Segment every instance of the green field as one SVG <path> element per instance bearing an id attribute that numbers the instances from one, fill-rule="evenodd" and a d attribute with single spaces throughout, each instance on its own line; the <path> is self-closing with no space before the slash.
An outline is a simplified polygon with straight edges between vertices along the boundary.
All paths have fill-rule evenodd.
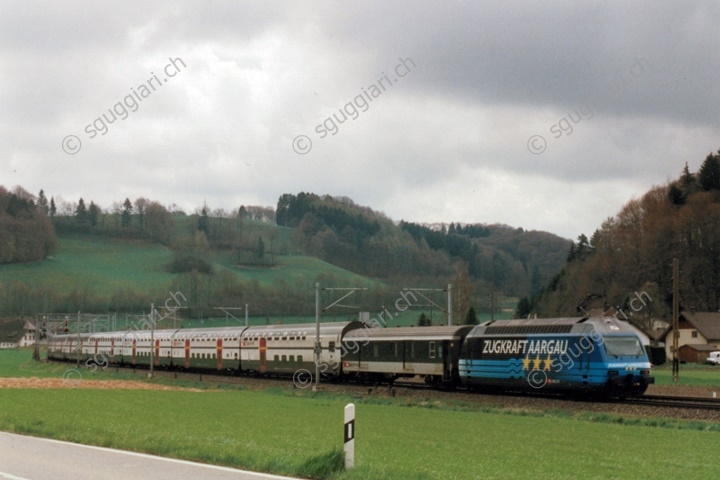
<path id="1" fill-rule="evenodd" d="M 275 265 L 259 266 L 237 265 L 232 252 L 221 252 L 215 255 L 215 266 L 232 271 L 242 280 L 256 280 L 264 285 L 271 285 L 281 279 L 289 283 L 304 284 L 311 288 L 313 280 L 322 275 L 332 276 L 336 279 L 349 285 L 364 287 L 370 286 L 373 282 L 365 277 L 356 274 L 316 258 L 298 255 L 274 255 Z"/>
<path id="2" fill-rule="evenodd" d="M 167 272 L 164 266 L 170 261 L 171 253 L 167 248 L 159 244 L 140 241 L 116 240 L 108 237 L 78 236 L 58 237 L 58 251 L 55 256 L 43 261 L 26 264 L 8 264 L 0 265 L 0 274 L 3 280 L 11 280 L 22 281 L 34 287 L 47 286 L 60 293 L 67 293 L 72 290 L 90 287 L 97 293 L 106 295 L 123 288 L 139 291 L 154 291 L 169 285 L 174 275 Z"/>
<path id="3" fill-rule="evenodd" d="M 375 397 L 356 398 L 277 387 L 262 391 L 247 391 L 236 388 L 199 391 L 164 391 L 64 389 L 0 389 L 0 430 L 157 454 L 243 468 L 293 475 L 345 479 L 384 479 L 581 478 L 605 479 L 710 478 L 720 473 L 720 460 L 715 451 L 720 439 L 720 424 L 626 417 L 605 414 L 556 411 L 537 412 L 509 410 L 499 406 L 481 406 L 424 399 Z M 357 405 L 356 469 L 349 472 L 338 471 L 325 476 L 317 466 L 333 466 L 341 447 L 343 407 L 351 401 Z M 0 352 L 0 376 L 61 376 L 66 366 L 31 362 L 28 351 Z M 85 375 L 86 379 L 118 378 L 116 373 L 100 372 Z M 142 375 L 123 374 L 123 378 L 144 379 Z M 212 385 L 184 383 L 188 386 L 212 387 Z"/>
<path id="4" fill-rule="evenodd" d="M 653 374 L 656 380 L 656 384 L 661 385 L 696 386 L 710 386 L 720 388 L 720 366 L 692 364 L 681 364 L 678 379 L 678 383 L 673 383 L 672 366 L 669 362 L 661 366 L 653 368 Z"/>
<path id="5" fill-rule="evenodd" d="M 64 295 L 75 289 L 91 288 L 96 294 L 107 295 L 122 289 L 146 292 L 164 292 L 176 275 L 168 272 L 166 268 L 172 257 L 172 252 L 164 245 L 150 241 L 120 239 L 91 235 L 58 235 L 58 252 L 52 257 L 42 261 L 25 264 L 0 264 L 0 279 L 7 281 L 21 281 L 33 287 L 46 286 Z M 321 275 L 331 276 L 340 281 L 355 286 L 370 286 L 373 281 L 318 259 L 299 255 L 275 255 L 276 266 L 258 267 L 243 267 L 234 264 L 231 252 L 221 252 L 215 256 L 215 271 L 230 270 L 242 281 L 258 280 L 262 285 L 270 285 L 281 279 L 289 283 L 308 285 L 310 289 L 315 279 Z"/>

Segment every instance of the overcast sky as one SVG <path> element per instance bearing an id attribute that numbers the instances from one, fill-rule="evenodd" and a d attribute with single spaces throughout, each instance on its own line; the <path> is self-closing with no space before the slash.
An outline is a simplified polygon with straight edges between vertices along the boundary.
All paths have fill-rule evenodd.
<path id="1" fill-rule="evenodd" d="M 398 221 L 496 223 L 552 232 L 568 238 L 591 233 L 632 198 L 679 175 L 686 161 L 695 172 L 707 154 L 720 149 L 720 2 L 555 2 L 551 1 L 369 2 L 61 2 L 5 1 L 0 1 L 0 184 L 76 201 L 81 197 L 109 209 L 113 202 L 142 196 L 192 212 L 204 204 L 229 211 L 242 205 L 275 205 L 280 194 L 304 191 L 349 197 Z"/>

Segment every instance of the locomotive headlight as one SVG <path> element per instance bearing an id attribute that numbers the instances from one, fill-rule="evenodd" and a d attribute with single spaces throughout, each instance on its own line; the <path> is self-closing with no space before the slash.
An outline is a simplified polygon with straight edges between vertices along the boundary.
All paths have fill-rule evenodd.
<path id="1" fill-rule="evenodd" d="M 648 375 L 650 374 L 650 370 L 641 370 L 640 373 L 642 375 Z"/>
<path id="2" fill-rule="evenodd" d="M 619 375 L 619 371 L 615 370 L 609 370 L 608 373 L 609 376 L 615 376 Z"/>

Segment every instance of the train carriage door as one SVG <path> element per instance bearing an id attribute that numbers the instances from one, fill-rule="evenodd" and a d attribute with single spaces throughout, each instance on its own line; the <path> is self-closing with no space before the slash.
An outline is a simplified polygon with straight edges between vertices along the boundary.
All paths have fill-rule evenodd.
<path id="1" fill-rule="evenodd" d="M 96 359 L 98 352 L 99 340 L 97 339 L 95 339 L 94 346 L 94 355 Z"/>
<path id="2" fill-rule="evenodd" d="M 132 365 L 136 365 L 136 339 L 133 339 L 132 342 L 132 350 L 131 363 Z"/>
<path id="3" fill-rule="evenodd" d="M 364 352 L 368 357 L 369 355 L 370 342 L 366 342 L 362 344 L 359 344 L 358 349 L 358 369 L 367 368 L 367 363 L 364 359 Z"/>
<path id="4" fill-rule="evenodd" d="M 402 356 L 403 370 L 407 369 L 407 363 L 409 363 L 409 356 L 410 342 L 406 341 L 402 341 L 401 343 L 402 347 Z"/>
<path id="5" fill-rule="evenodd" d="M 111 339 L 110 352 L 110 360 L 114 362 L 114 343 L 114 338 Z"/>
<path id="6" fill-rule="evenodd" d="M 222 370 L 223 361 L 222 360 L 222 355 L 223 349 L 222 338 L 218 338 L 217 341 L 216 353 L 217 361 L 217 368 L 218 370 Z"/>
<path id="7" fill-rule="evenodd" d="M 450 354 L 450 348 L 453 344 L 452 342 L 444 341 L 440 341 L 438 344 L 436 353 L 437 357 L 441 359 L 443 366 L 443 381 L 451 381 L 453 374 L 452 367 L 453 369 L 453 358 Z"/>
<path id="8" fill-rule="evenodd" d="M 259 370 L 261 373 L 265 373 L 267 368 L 267 361 L 266 357 L 267 347 L 267 338 L 259 338 Z"/>
<path id="9" fill-rule="evenodd" d="M 186 337 L 184 345 L 184 364 L 185 368 L 189 369 L 190 367 L 190 350 L 191 352 L 190 343 L 190 339 Z"/>
<path id="10" fill-rule="evenodd" d="M 156 340 L 155 341 L 155 347 L 154 360 L 155 366 L 159 366 L 160 362 L 160 340 L 158 339 Z"/>

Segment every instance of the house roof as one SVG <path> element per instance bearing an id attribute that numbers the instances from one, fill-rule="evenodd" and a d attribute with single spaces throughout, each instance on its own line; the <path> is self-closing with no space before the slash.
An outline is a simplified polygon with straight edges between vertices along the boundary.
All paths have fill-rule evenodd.
<path id="1" fill-rule="evenodd" d="M 707 339 L 709 343 L 714 342 L 720 342 L 720 312 L 698 312 L 682 311 L 680 314 L 680 319 L 684 320 L 697 330 Z M 668 334 L 672 332 L 672 323 L 663 333 L 662 338 L 665 338 Z"/>
<path id="2" fill-rule="evenodd" d="M 679 349 L 687 348 L 692 349 L 698 351 L 707 351 L 709 352 L 718 350 L 718 349 L 717 345 L 709 344 L 687 344 L 679 347 Z"/>
<path id="3" fill-rule="evenodd" d="M 24 327 L 24 323 L 21 319 L 14 318 L 0 319 L 0 342 L 18 343 L 25 333 Z"/>
<path id="4" fill-rule="evenodd" d="M 699 331 L 709 342 L 720 341 L 720 312 L 695 312 L 683 311 L 680 316 L 686 319 L 685 320 Z"/>

